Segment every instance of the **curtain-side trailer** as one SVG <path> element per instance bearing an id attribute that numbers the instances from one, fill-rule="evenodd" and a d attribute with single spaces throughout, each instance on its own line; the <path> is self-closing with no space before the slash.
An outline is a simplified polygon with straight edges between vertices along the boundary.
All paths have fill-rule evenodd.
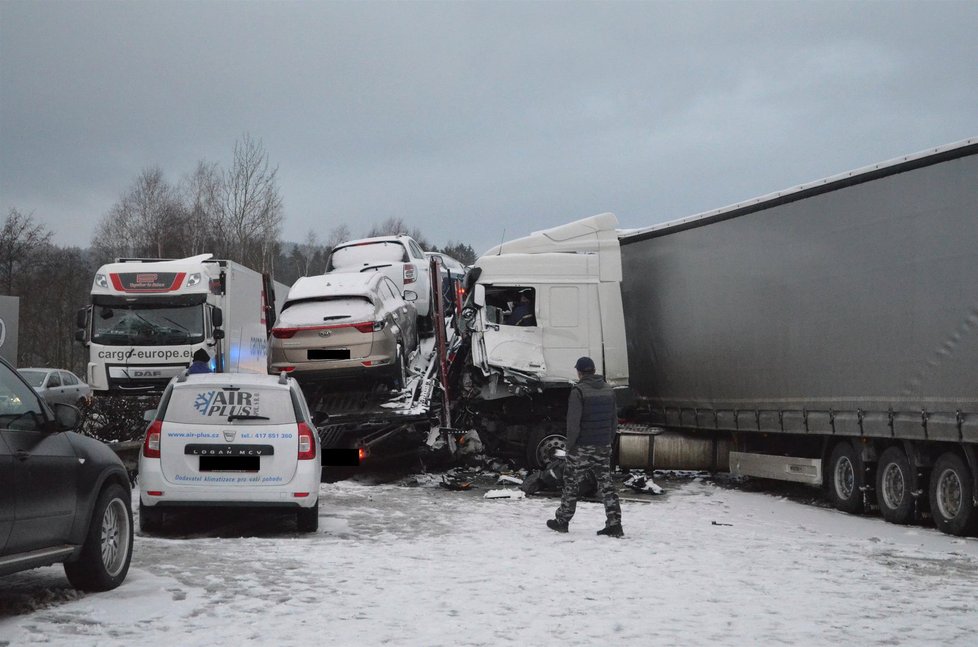
<path id="1" fill-rule="evenodd" d="M 732 473 L 825 485 L 836 508 L 853 513 L 875 505 L 890 522 L 907 523 L 928 513 L 943 532 L 965 535 L 978 527 L 976 484 L 978 476 L 978 140 L 971 139 L 696 216 L 621 235 L 622 287 L 631 386 L 647 405 L 651 422 L 698 442 L 710 443 L 720 464 L 728 457 Z"/>

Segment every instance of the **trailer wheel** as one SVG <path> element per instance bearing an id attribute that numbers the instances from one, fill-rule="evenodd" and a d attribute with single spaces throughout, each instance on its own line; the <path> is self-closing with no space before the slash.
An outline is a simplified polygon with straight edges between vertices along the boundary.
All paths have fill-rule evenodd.
<path id="1" fill-rule="evenodd" d="M 877 498 L 882 517 L 891 523 L 904 524 L 910 523 L 914 517 L 914 498 L 911 491 L 912 476 L 910 463 L 905 453 L 900 447 L 892 446 L 884 451 L 880 457 L 877 468 L 876 489 Z"/>
<path id="2" fill-rule="evenodd" d="M 553 460 L 555 452 L 566 448 L 566 436 L 562 433 L 547 427 L 542 427 L 533 430 L 529 437 L 526 449 L 527 464 L 530 469 L 542 469 Z"/>
<path id="3" fill-rule="evenodd" d="M 937 528 L 943 532 L 951 535 L 962 536 L 970 534 L 974 531 L 978 517 L 973 501 L 974 489 L 973 478 L 964 460 L 957 453 L 947 452 L 938 458 L 931 473 L 929 493 L 931 511 Z"/>
<path id="4" fill-rule="evenodd" d="M 850 442 L 842 441 L 837 444 L 832 451 L 829 463 L 828 484 L 828 494 L 835 508 L 841 511 L 853 514 L 859 514 L 864 510 L 863 493 L 863 488 L 865 484 L 865 476 L 862 461 L 859 454 Z"/>

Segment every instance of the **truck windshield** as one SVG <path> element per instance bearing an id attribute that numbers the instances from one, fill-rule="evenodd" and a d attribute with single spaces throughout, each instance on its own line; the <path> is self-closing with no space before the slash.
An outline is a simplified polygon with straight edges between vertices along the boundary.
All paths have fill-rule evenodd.
<path id="1" fill-rule="evenodd" d="M 150 346 L 183 345 L 203 342 L 205 335 L 204 326 L 203 305 L 167 306 L 140 304 L 132 304 L 108 306 L 104 305 L 95 306 L 93 319 L 92 342 L 105 345 L 131 345 Z"/>

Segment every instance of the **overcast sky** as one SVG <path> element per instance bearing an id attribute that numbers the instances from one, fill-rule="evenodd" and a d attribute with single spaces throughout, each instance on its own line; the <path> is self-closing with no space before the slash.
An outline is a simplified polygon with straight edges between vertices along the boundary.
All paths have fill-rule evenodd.
<path id="1" fill-rule="evenodd" d="M 605 211 L 616 212 L 623 227 L 641 227 L 680 218 L 881 161 L 978 135 L 978 2 L 650 2 L 644 3 L 408 2 L 0 2 L 0 214 L 15 206 L 52 229 L 58 244 L 88 246 L 95 226 L 144 168 L 159 165 L 174 184 L 201 160 L 229 165 L 235 141 L 245 133 L 261 140 L 278 173 L 285 206 L 284 239 L 300 242 L 314 228 L 322 239 L 344 222 L 356 236 L 392 215 L 421 230 L 433 243 L 466 242 L 479 252 L 506 239 Z"/>

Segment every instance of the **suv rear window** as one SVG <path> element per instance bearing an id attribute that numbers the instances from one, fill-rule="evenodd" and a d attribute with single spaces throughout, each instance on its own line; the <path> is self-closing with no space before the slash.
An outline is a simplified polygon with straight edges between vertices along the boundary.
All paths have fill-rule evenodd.
<path id="1" fill-rule="evenodd" d="M 364 264 L 385 263 L 399 263 L 408 261 L 406 251 L 401 243 L 394 241 L 378 241 L 380 242 L 358 244 L 336 249 L 332 252 L 328 269 L 340 269 L 363 266 Z"/>
<path id="2" fill-rule="evenodd" d="M 289 390 L 254 386 L 248 386 L 232 389 L 209 386 L 199 386 L 194 388 L 182 387 L 174 388 L 166 406 L 164 421 L 185 424 L 210 425 L 228 425 L 228 416 L 261 416 L 254 419 L 234 419 L 233 425 L 260 425 L 293 424 L 297 422 L 295 410 Z"/>

